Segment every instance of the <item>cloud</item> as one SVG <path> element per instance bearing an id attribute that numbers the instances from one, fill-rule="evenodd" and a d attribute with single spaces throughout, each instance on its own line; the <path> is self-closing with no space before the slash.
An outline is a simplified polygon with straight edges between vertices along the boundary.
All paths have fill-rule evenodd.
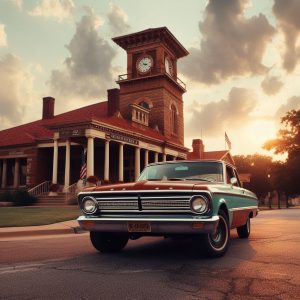
<path id="1" fill-rule="evenodd" d="M 97 29 L 101 23 L 99 18 L 90 8 L 86 8 L 86 13 L 77 25 L 75 34 L 68 45 L 66 47 L 71 54 L 65 60 L 61 68 L 53 70 L 49 82 L 51 94 L 65 99 L 79 98 L 82 100 L 94 98 L 98 98 L 101 96 L 106 95 L 106 91 L 113 83 L 112 67 L 111 64 L 113 59 L 116 54 L 114 49 L 99 35 Z"/>
<path id="2" fill-rule="evenodd" d="M 285 50 L 284 57 L 283 66 L 288 72 L 292 72 L 295 68 L 297 64 L 300 60 L 300 46 L 297 47 L 297 40 L 299 36 L 300 32 L 300 20 L 299 16 L 300 8 L 300 0 L 275 0 L 273 8 L 274 15 L 275 15 L 279 23 L 279 27 L 282 31 L 284 35 L 285 39 Z"/>
<path id="3" fill-rule="evenodd" d="M 199 27 L 202 37 L 200 48 L 193 48 L 189 49 L 190 55 L 182 61 L 182 67 L 184 74 L 194 81 L 201 82 L 207 84 L 215 84 L 233 76 L 264 74 L 268 68 L 261 63 L 267 44 L 271 39 L 276 30 L 268 23 L 267 18 L 262 14 L 248 18 L 243 15 L 248 1 L 240 0 L 210 0 L 206 7 L 204 21 L 199 23 Z"/>
<path id="4" fill-rule="evenodd" d="M 257 97 L 253 90 L 234 87 L 229 93 L 227 99 L 223 99 L 217 102 L 210 102 L 206 104 L 194 103 L 190 111 L 192 115 L 186 126 L 186 132 L 188 136 L 199 136 L 201 129 L 207 135 L 214 135 L 219 133 L 223 133 L 227 130 L 239 126 L 244 126 L 250 119 L 250 114 L 254 109 L 257 103 Z"/>
<path id="5" fill-rule="evenodd" d="M 286 113 L 294 109 L 295 110 L 299 110 L 300 108 L 300 96 L 294 96 L 289 98 L 288 97 L 286 104 L 281 105 L 277 111 L 275 115 L 275 117 L 279 120 L 286 115 Z"/>
<path id="6" fill-rule="evenodd" d="M 34 93 L 33 86 L 33 77 L 30 72 L 29 67 L 24 64 L 21 59 L 11 54 L 8 54 L 1 59 L 0 60 L 0 83 L 1 81 L 0 90 L 0 127 L 1 129 L 9 127 L 13 125 L 20 124 L 24 118 L 26 108 L 33 98 Z"/>
<path id="7" fill-rule="evenodd" d="M 21 10 L 22 9 L 23 1 L 24 0 L 7 0 L 7 1 L 12 3 L 14 5 L 19 9 Z"/>
<path id="8" fill-rule="evenodd" d="M 29 14 L 33 16 L 37 16 L 55 19 L 55 20 L 60 22 L 71 17 L 73 13 L 74 5 L 74 4 L 73 0 L 41 0 L 36 7 L 34 7 L 32 11 L 29 11 Z"/>
<path id="9" fill-rule="evenodd" d="M 271 76 L 267 75 L 261 83 L 261 86 L 265 94 L 270 95 L 274 95 L 279 92 L 282 87 L 283 87 L 283 83 L 280 79 L 280 77 L 275 76 Z"/>
<path id="10" fill-rule="evenodd" d="M 112 3 L 110 3 L 109 6 L 109 11 L 107 15 L 108 21 L 108 23 L 111 27 L 114 34 L 120 34 L 128 31 L 130 27 L 128 23 L 128 17 L 126 13 L 118 6 Z"/>
<path id="11" fill-rule="evenodd" d="M 0 47 L 4 47 L 7 46 L 7 36 L 5 30 L 5 25 L 1 24 L 0 24 Z"/>

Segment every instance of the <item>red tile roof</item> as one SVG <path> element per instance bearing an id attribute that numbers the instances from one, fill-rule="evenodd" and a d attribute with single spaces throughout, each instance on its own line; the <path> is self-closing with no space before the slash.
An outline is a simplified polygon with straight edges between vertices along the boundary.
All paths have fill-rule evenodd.
<path id="1" fill-rule="evenodd" d="M 81 122 L 88 122 L 94 120 L 123 129 L 127 130 L 160 140 L 161 141 L 167 141 L 165 137 L 160 133 L 150 128 L 141 128 L 133 126 L 130 122 L 116 116 L 107 117 L 107 101 L 105 101 L 80 108 L 75 110 L 60 114 L 51 119 L 40 120 L 29 123 L 8 129 L 0 131 L 0 147 L 9 146 L 32 144 L 39 140 L 49 139 L 53 139 L 53 132 L 45 127 L 58 124 L 67 124 Z"/>
<path id="2" fill-rule="evenodd" d="M 204 159 L 220 159 L 220 160 L 230 151 L 224 150 L 220 150 L 222 151 L 214 151 L 204 152 Z"/>
<path id="3" fill-rule="evenodd" d="M 220 160 L 230 151 L 226 150 L 222 150 L 220 151 L 213 151 L 205 152 L 203 153 L 203 157 L 199 157 L 199 153 L 191 152 L 190 151 L 187 155 L 187 159 L 213 159 Z"/>

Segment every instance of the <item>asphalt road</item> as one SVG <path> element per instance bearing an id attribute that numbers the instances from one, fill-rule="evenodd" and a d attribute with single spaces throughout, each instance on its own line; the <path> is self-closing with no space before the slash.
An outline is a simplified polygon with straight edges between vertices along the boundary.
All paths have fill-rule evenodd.
<path id="1" fill-rule="evenodd" d="M 130 242 L 123 252 L 116 254 L 104 255 L 96 252 L 90 244 L 88 235 L 84 234 L 1 240 L 0 245 L 0 299 L 273 299 L 300 299 L 300 209 L 263 211 L 252 223 L 252 232 L 249 240 L 239 240 L 233 230 L 231 234 L 231 245 L 225 257 L 217 259 L 193 258 L 189 250 L 192 245 L 190 241 L 178 241 L 160 238 L 144 238 Z"/>

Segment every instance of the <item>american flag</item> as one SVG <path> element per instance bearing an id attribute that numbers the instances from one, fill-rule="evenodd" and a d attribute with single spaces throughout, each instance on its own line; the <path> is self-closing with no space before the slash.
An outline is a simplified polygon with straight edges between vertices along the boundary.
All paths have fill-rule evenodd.
<path id="1" fill-rule="evenodd" d="M 231 142 L 228 137 L 227 133 L 225 131 L 225 148 L 227 143 L 229 150 L 231 150 Z"/>
<path id="2" fill-rule="evenodd" d="M 87 175 L 87 169 L 86 158 L 87 150 L 85 147 L 83 152 L 82 159 L 82 164 L 80 172 L 80 179 L 86 179 Z"/>

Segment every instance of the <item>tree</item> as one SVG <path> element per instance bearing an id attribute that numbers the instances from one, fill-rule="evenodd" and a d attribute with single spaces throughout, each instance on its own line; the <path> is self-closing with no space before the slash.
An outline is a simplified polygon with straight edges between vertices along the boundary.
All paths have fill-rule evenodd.
<path id="1" fill-rule="evenodd" d="M 283 190 L 287 195 L 300 193 L 300 171 L 299 173 L 300 165 L 300 110 L 291 110 L 281 119 L 281 123 L 284 125 L 284 129 L 281 129 L 278 131 L 277 138 L 266 142 L 263 147 L 268 150 L 274 149 L 275 154 L 280 154 L 287 153 L 288 155 L 287 161 L 283 164 L 277 166 L 276 173 L 278 178 L 276 182 L 274 182 L 277 188 Z"/>
<path id="2" fill-rule="evenodd" d="M 235 162 L 235 164 L 239 173 L 250 173 L 251 175 L 250 183 L 244 186 L 249 189 L 255 193 L 260 198 L 264 197 L 271 191 L 270 184 L 270 173 L 272 169 L 272 159 L 271 157 L 258 154 L 254 154 L 252 155 L 248 155 L 246 156 L 242 155 L 238 155 L 233 157 Z"/>
<path id="3" fill-rule="evenodd" d="M 278 154 L 288 153 L 289 156 L 294 154 L 298 152 L 300 148 L 300 110 L 296 111 L 297 110 L 293 110 L 289 112 L 281 119 L 281 123 L 284 124 L 285 128 L 278 131 L 277 138 L 266 142 L 263 147 L 268 150 L 274 149 L 275 153 Z"/>

